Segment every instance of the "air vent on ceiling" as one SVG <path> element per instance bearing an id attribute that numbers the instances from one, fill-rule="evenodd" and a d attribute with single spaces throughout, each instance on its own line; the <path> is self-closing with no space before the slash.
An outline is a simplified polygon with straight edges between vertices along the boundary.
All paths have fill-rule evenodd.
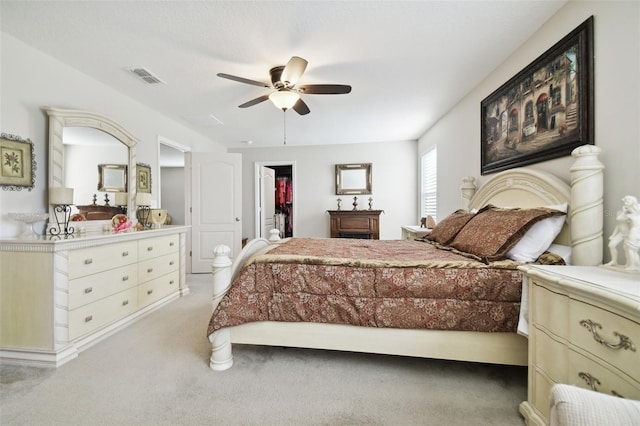
<path id="1" fill-rule="evenodd" d="M 143 68 L 130 68 L 129 71 L 136 76 L 148 84 L 166 84 L 166 83 L 154 75 L 147 69 L 142 67 Z"/>

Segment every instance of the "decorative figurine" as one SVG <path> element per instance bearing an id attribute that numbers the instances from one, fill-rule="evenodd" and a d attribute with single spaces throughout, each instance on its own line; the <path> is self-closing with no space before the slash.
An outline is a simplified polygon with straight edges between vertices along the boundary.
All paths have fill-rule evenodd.
<path id="1" fill-rule="evenodd" d="M 640 256 L 639 252 L 640 246 L 640 205 L 635 197 L 629 195 L 622 198 L 623 206 L 616 216 L 617 224 L 612 234 L 609 239 L 609 246 L 611 257 L 611 261 L 604 266 L 618 267 L 618 253 L 617 246 L 622 243 L 625 256 L 626 262 L 622 267 L 627 271 L 640 271 Z"/>
<path id="2" fill-rule="evenodd" d="M 358 197 L 354 196 L 354 202 L 352 203 L 353 207 L 353 210 L 357 210 L 358 203 L 357 202 L 357 198 Z"/>
<path id="3" fill-rule="evenodd" d="M 370 196 L 368 200 L 369 202 L 368 207 L 369 205 L 369 210 L 372 210 L 372 204 L 373 198 L 371 197 Z"/>
<path id="4" fill-rule="evenodd" d="M 342 201 L 339 197 L 337 200 L 337 210 L 341 210 L 341 203 Z"/>

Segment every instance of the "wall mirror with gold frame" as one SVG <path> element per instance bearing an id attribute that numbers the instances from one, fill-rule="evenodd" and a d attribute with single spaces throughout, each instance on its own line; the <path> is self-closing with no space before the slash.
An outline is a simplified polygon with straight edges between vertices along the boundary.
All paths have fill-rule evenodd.
<path id="1" fill-rule="evenodd" d="M 335 177 L 336 195 L 355 195 L 372 194 L 372 163 L 360 163 L 358 164 L 335 164 Z"/>
<path id="2" fill-rule="evenodd" d="M 127 192 L 127 165 L 121 164 L 98 164 L 98 181 L 97 190 L 103 192 Z"/>

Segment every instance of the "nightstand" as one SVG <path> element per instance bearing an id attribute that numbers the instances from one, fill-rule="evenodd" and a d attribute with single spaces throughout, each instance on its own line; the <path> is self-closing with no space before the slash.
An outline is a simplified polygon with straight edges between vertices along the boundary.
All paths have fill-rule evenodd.
<path id="1" fill-rule="evenodd" d="M 431 232 L 431 228 L 423 228 L 418 225 L 414 226 L 409 225 L 401 226 L 402 230 L 402 240 L 413 240 L 417 238 L 421 238 L 427 235 Z"/>
<path id="2" fill-rule="evenodd" d="M 640 275 L 621 272 L 600 267 L 560 266 L 527 266 L 520 267 L 526 274 L 529 292 L 529 330 L 528 399 L 520 405 L 520 410 L 528 425 L 545 425 L 549 423 L 549 397 L 551 387 L 557 383 L 569 384 L 625 398 L 640 399 L 640 317 Z"/>

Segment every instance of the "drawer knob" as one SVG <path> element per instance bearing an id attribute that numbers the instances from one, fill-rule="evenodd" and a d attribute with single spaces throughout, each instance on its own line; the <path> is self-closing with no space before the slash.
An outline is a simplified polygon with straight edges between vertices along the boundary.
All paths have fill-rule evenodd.
<path id="1" fill-rule="evenodd" d="M 93 291 L 92 287 L 87 287 L 86 289 L 85 287 L 84 293 L 87 294 L 91 293 Z"/>
<path id="2" fill-rule="evenodd" d="M 174 265 L 174 261 L 170 261 L 169 264 L 170 266 Z"/>
<path id="3" fill-rule="evenodd" d="M 124 251 L 122 254 L 123 257 L 125 257 L 129 255 L 128 251 Z"/>
<path id="4" fill-rule="evenodd" d="M 129 302 L 128 300 L 124 300 L 122 303 L 122 306 L 126 306 L 130 303 Z"/>
<path id="5" fill-rule="evenodd" d="M 153 268 L 148 268 L 147 271 L 149 273 L 151 273 L 153 270 Z"/>
<path id="6" fill-rule="evenodd" d="M 170 244 L 170 247 L 172 247 L 174 246 L 174 242 L 170 242 L 169 246 Z"/>
<path id="7" fill-rule="evenodd" d="M 151 295 L 153 292 L 153 290 L 151 289 L 147 291 L 147 295 Z"/>
<path id="8" fill-rule="evenodd" d="M 147 249 L 148 251 L 152 251 L 153 249 L 152 245 L 151 247 L 150 245 Z"/>
<path id="9" fill-rule="evenodd" d="M 169 285 L 173 285 L 174 284 L 174 280 L 170 280 Z"/>
<path id="10" fill-rule="evenodd" d="M 89 259 L 85 259 L 84 264 L 87 265 L 92 264 L 92 260 L 93 262 L 92 258 L 87 258 Z"/>
<path id="11" fill-rule="evenodd" d="M 602 345 L 612 349 L 619 349 L 630 350 L 634 352 L 637 350 L 633 342 L 626 336 L 614 331 L 613 335 L 619 338 L 619 343 L 610 343 L 606 341 L 603 337 L 598 334 L 598 329 L 602 328 L 601 324 L 594 322 L 589 319 L 585 320 L 581 320 L 580 325 L 584 327 L 591 332 L 594 340 Z"/>
<path id="12" fill-rule="evenodd" d="M 85 317 L 85 322 L 87 323 L 91 321 L 92 321 L 93 318 L 92 315 L 88 315 L 90 316 Z"/>
<path id="13" fill-rule="evenodd" d="M 127 276 L 123 276 L 122 279 L 122 281 L 128 281 L 129 277 Z"/>

